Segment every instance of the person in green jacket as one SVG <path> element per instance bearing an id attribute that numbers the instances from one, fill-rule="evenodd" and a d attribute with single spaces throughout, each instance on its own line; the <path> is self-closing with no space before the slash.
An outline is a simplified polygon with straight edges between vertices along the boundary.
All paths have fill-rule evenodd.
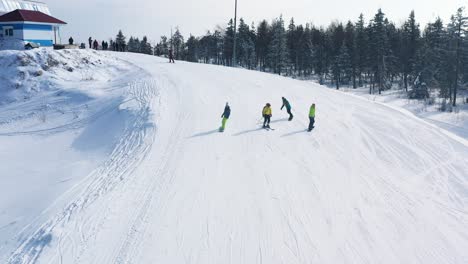
<path id="1" fill-rule="evenodd" d="M 309 117 L 310 122 L 309 124 L 308 131 L 311 132 L 314 127 L 315 121 L 315 114 L 316 108 L 315 104 L 312 104 L 311 108 L 310 106 Z"/>

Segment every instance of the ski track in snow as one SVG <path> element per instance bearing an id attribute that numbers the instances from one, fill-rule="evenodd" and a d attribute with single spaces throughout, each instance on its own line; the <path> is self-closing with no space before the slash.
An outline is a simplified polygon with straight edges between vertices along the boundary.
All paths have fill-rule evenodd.
<path id="1" fill-rule="evenodd" d="M 138 110 L 134 123 L 128 126 L 121 139 L 106 163 L 100 168 L 87 177 L 88 178 L 70 191 L 69 194 L 79 198 L 72 202 L 64 209 L 62 213 L 49 220 L 43 225 L 31 236 L 25 239 L 22 244 L 10 258 L 9 263 L 35 263 L 42 252 L 49 244 L 53 236 L 53 231 L 65 224 L 73 224 L 80 235 L 80 241 L 66 241 L 69 234 L 61 233 L 58 239 L 58 250 L 62 251 L 63 243 L 70 243 L 74 250 L 79 249 L 83 250 L 86 243 L 91 237 L 84 236 L 82 231 L 90 225 L 96 224 L 83 219 L 83 223 L 72 220 L 72 216 L 83 210 L 111 191 L 119 184 L 123 184 L 148 153 L 154 140 L 154 127 L 149 121 L 151 104 L 157 93 L 155 81 L 147 78 L 133 83 L 129 87 L 126 101 L 107 107 L 87 118 L 56 128 L 27 132 L 25 133 L 57 133 L 61 130 L 75 129 L 90 122 L 94 119 L 108 111 L 115 109 L 120 105 L 135 103 Z M 90 226 L 91 229 L 97 226 Z M 18 135 L 18 132 L 12 134 Z M 103 224 L 99 222 L 98 226 Z"/>
<path id="2" fill-rule="evenodd" d="M 72 199 L 58 215 L 43 215 L 36 224 L 23 229 L 21 244 L 9 258 L 9 263 L 364 263 L 468 263 L 468 148 L 439 130 L 380 104 L 374 104 L 307 83 L 255 72 L 213 66 L 184 63 L 169 64 L 159 58 L 133 54 L 115 54 L 121 58 L 139 66 L 147 78 L 133 83 L 127 96 L 138 114 L 105 164 L 68 192 L 63 199 Z M 273 103 L 273 132 L 259 129 L 258 118 L 265 101 Z M 218 133 L 219 117 L 226 101 L 230 102 L 233 111 L 224 133 Z M 310 133 L 306 133 L 308 108 L 312 101 L 318 104 L 316 128 Z M 294 121 L 286 122 L 287 113 L 279 111 L 281 96 L 285 96 L 293 103 Z"/>

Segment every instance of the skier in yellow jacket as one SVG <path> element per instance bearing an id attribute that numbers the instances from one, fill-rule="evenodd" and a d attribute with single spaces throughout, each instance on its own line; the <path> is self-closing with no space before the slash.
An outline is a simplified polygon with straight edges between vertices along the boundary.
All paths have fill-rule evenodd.
<path id="1" fill-rule="evenodd" d="M 268 102 L 265 107 L 263 109 L 262 114 L 264 119 L 263 128 L 270 128 L 269 124 L 270 124 L 271 119 L 272 115 L 272 111 L 271 106 Z"/>

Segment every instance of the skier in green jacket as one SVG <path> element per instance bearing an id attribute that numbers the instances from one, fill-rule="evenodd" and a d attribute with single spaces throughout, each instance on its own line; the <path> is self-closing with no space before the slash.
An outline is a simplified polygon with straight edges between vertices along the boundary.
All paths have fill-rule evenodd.
<path id="1" fill-rule="evenodd" d="M 284 97 L 282 97 L 283 104 L 281 108 L 282 111 L 285 106 L 288 114 L 289 114 L 289 118 L 288 121 L 292 121 L 293 117 L 294 117 L 291 111 L 291 106 L 288 100 Z"/>
<path id="2" fill-rule="evenodd" d="M 315 114 L 316 108 L 315 104 L 312 104 L 311 108 L 310 106 L 309 116 L 310 124 L 309 122 L 308 132 L 311 132 L 314 127 L 315 121 Z"/>

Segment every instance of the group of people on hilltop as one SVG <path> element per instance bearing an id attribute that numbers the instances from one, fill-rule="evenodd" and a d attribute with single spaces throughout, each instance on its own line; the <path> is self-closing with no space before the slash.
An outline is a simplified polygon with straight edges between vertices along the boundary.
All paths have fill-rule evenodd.
<path id="1" fill-rule="evenodd" d="M 98 50 L 100 45 L 98 41 L 95 38 L 94 42 L 91 36 L 88 40 L 89 48 L 92 49 Z M 109 43 L 105 41 L 103 41 L 102 40 L 101 45 L 102 50 L 108 50 L 109 48 Z M 74 44 L 72 42 L 73 40 L 70 36 L 70 41 L 69 39 L 70 45 Z"/>
<path id="2" fill-rule="evenodd" d="M 272 111 L 271 104 L 267 103 L 264 107 L 262 111 L 262 116 L 264 120 L 262 128 L 267 129 L 271 129 L 270 124 L 272 115 Z M 226 104 L 224 111 L 221 117 L 222 119 L 222 124 L 220 128 L 220 132 L 224 132 L 226 125 L 227 121 L 230 117 L 231 113 L 231 109 L 228 102 Z M 315 117 L 316 107 L 313 103 L 310 107 L 308 115 L 309 119 L 309 125 L 307 131 L 310 132 L 313 130 L 315 123 Z M 292 113 L 292 109 L 291 105 L 288 100 L 284 97 L 282 97 L 283 104 L 281 110 L 285 107 L 289 116 L 288 121 L 292 121 L 294 117 Z"/>
<path id="3" fill-rule="evenodd" d="M 101 45 L 103 50 L 108 50 L 109 48 L 109 43 L 106 41 L 102 41 Z"/>

